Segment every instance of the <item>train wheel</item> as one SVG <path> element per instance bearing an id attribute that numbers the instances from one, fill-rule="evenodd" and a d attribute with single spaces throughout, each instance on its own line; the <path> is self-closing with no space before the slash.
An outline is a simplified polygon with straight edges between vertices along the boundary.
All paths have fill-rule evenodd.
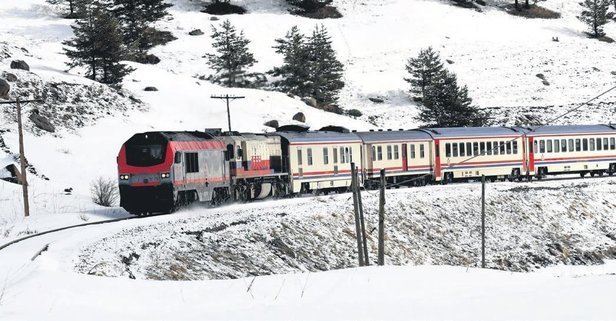
<path id="1" fill-rule="evenodd" d="M 593 170 L 591 173 L 590 171 L 590 176 L 593 177 L 595 177 L 595 173 L 596 174 Z"/>
<path id="2" fill-rule="evenodd" d="M 599 177 L 602 177 L 604 175 L 604 171 L 600 171 L 597 173 Z"/>
<path id="3" fill-rule="evenodd" d="M 586 174 L 586 172 L 581 172 L 580 175 L 581 178 L 584 178 Z"/>

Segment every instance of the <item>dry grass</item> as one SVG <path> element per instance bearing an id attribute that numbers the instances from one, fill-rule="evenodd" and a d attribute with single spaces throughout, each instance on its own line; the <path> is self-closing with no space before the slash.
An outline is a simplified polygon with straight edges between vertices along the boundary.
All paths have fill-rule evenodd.
<path id="1" fill-rule="evenodd" d="M 524 4 L 520 4 L 519 10 L 516 9 L 514 5 L 507 6 L 507 12 L 512 15 L 519 16 L 532 19 L 557 19 L 561 17 L 560 13 L 550 10 L 534 4 L 529 6 L 531 8 L 525 8 Z"/>

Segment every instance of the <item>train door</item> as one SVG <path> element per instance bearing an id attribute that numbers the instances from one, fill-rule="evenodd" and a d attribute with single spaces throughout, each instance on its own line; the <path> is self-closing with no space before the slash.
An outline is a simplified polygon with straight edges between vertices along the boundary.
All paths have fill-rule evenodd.
<path id="1" fill-rule="evenodd" d="M 403 171 L 408 171 L 408 147 L 406 143 L 404 144 L 402 144 L 402 165 Z"/>
<path id="2" fill-rule="evenodd" d="M 534 137 L 528 137 L 528 147 L 527 145 L 529 156 L 529 160 L 528 158 L 529 166 L 529 170 L 531 174 L 534 173 L 535 169 L 535 144 Z"/>
<path id="3" fill-rule="evenodd" d="M 440 141 L 437 139 L 435 139 L 434 142 L 435 149 L 434 153 L 435 167 L 435 179 L 438 181 L 442 180 L 441 179 L 441 168 L 440 149 Z"/>
<path id="4" fill-rule="evenodd" d="M 177 184 L 184 184 L 185 180 L 185 170 L 183 162 L 183 153 L 179 151 L 176 151 L 174 155 L 174 165 L 173 167 L 174 171 L 173 175 L 174 182 Z"/>

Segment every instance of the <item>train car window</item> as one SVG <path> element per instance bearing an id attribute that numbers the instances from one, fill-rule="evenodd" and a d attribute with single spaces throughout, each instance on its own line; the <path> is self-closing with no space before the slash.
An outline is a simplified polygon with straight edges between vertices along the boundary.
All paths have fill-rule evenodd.
<path id="1" fill-rule="evenodd" d="M 603 149 L 605 150 L 609 150 L 609 147 L 608 138 L 603 138 Z"/>
<path id="2" fill-rule="evenodd" d="M 460 156 L 466 156 L 465 153 L 465 143 L 460 143 L 459 147 L 460 151 Z"/>
<path id="3" fill-rule="evenodd" d="M 420 158 L 425 158 L 425 148 L 424 144 L 421 144 L 419 145 L 420 149 Z"/>
<path id="4" fill-rule="evenodd" d="M 468 142 L 466 144 L 467 156 L 473 156 L 472 149 L 472 143 Z"/>
<path id="5" fill-rule="evenodd" d="M 302 165 L 303 161 L 302 156 L 302 151 L 299 147 L 297 150 L 298 165 Z"/>
<path id="6" fill-rule="evenodd" d="M 445 154 L 447 158 L 451 157 L 451 145 L 450 143 L 446 143 L 445 146 Z"/>
<path id="7" fill-rule="evenodd" d="M 486 151 L 487 155 L 492 155 L 492 142 L 487 142 L 486 145 Z"/>
<path id="8" fill-rule="evenodd" d="M 495 155 L 499 155 L 499 150 L 498 143 L 499 142 L 495 141 L 493 143 L 493 154 Z"/>
<path id="9" fill-rule="evenodd" d="M 597 151 L 601 151 L 602 149 L 602 142 L 601 138 L 596 138 L 596 147 Z"/>
<path id="10" fill-rule="evenodd" d="M 511 154 L 512 152 L 512 143 L 513 142 L 510 141 L 506 142 L 506 148 L 507 154 Z"/>
<path id="11" fill-rule="evenodd" d="M 550 139 L 546 141 L 547 143 L 547 151 L 548 153 L 552 153 L 553 151 L 553 141 Z"/>
<path id="12" fill-rule="evenodd" d="M 588 151 L 589 149 L 588 139 L 586 138 L 585 137 L 582 141 L 583 151 Z"/>
<path id="13" fill-rule="evenodd" d="M 353 162 L 353 151 L 352 147 L 349 147 L 347 148 L 348 152 L 348 156 L 349 162 Z"/>
<path id="14" fill-rule="evenodd" d="M 345 156 L 344 147 L 340 147 L 340 162 L 341 164 L 345 164 L 347 161 Z"/>
<path id="15" fill-rule="evenodd" d="M 534 142 L 534 152 L 535 154 L 539 153 L 538 141 L 536 139 Z"/>
<path id="16" fill-rule="evenodd" d="M 616 139 L 612 137 L 611 139 L 610 137 L 610 148 L 611 150 L 615 150 L 616 148 Z"/>
<path id="17" fill-rule="evenodd" d="M 513 154 L 517 155 L 518 153 L 518 143 L 517 141 L 513 141 Z"/>
<path id="18" fill-rule="evenodd" d="M 372 159 L 373 161 L 376 160 L 376 147 L 374 146 L 372 146 Z"/>
<path id="19" fill-rule="evenodd" d="M 333 149 L 333 154 L 332 152 L 333 158 L 333 163 L 336 164 L 338 163 L 338 150 L 335 146 Z"/>
<path id="20" fill-rule="evenodd" d="M 307 165 L 311 166 L 312 164 L 313 166 L 313 161 L 312 148 L 307 148 Z"/>
<path id="21" fill-rule="evenodd" d="M 574 140 L 573 139 L 569 139 L 568 142 L 568 147 L 569 145 L 568 150 L 570 152 L 574 152 L 575 150 Z"/>
<path id="22" fill-rule="evenodd" d="M 415 144 L 411 144 L 410 146 L 410 150 L 411 158 L 414 159 L 416 158 Z"/>
<path id="23" fill-rule="evenodd" d="M 546 151 L 545 141 L 544 140 L 540 140 L 540 153 L 545 153 Z"/>
<path id="24" fill-rule="evenodd" d="M 378 160 L 382 160 L 382 146 L 378 146 L 377 149 L 377 158 Z"/>
<path id="25" fill-rule="evenodd" d="M 178 152 L 175 153 L 174 158 L 174 163 L 177 164 L 181 163 L 182 157 L 182 153 L 178 151 Z"/>
<path id="26" fill-rule="evenodd" d="M 398 145 L 394 145 L 394 159 L 398 160 L 399 158 L 399 147 Z"/>
<path id="27" fill-rule="evenodd" d="M 474 142 L 473 145 L 473 156 L 478 156 L 479 154 L 479 146 L 478 142 Z"/>
<path id="28" fill-rule="evenodd" d="M 392 147 L 391 145 L 387 145 L 387 158 L 388 160 L 392 160 L 393 156 L 392 151 Z"/>
<path id="29" fill-rule="evenodd" d="M 199 172 L 198 153 L 185 153 L 185 162 L 186 166 L 185 169 L 186 173 L 195 173 Z"/>
<path id="30" fill-rule="evenodd" d="M 485 142 L 480 142 L 480 151 L 481 155 L 486 155 L 486 146 Z"/>
<path id="31" fill-rule="evenodd" d="M 558 139 L 554 140 L 554 151 L 555 153 L 559 153 L 560 151 L 560 141 L 561 140 Z"/>
<path id="32" fill-rule="evenodd" d="M 328 154 L 329 149 L 326 147 L 324 147 L 323 150 L 323 161 L 325 165 L 328 165 L 329 163 L 329 152 Z"/>
<path id="33" fill-rule="evenodd" d="M 243 152 L 240 146 L 238 146 L 237 149 L 237 155 L 236 155 L 238 159 L 242 158 L 243 156 Z"/>
<path id="34" fill-rule="evenodd" d="M 566 139 L 562 139 L 561 142 L 561 151 L 563 152 L 567 152 L 567 141 Z"/>
<path id="35" fill-rule="evenodd" d="M 452 148 L 452 156 L 454 157 L 458 157 L 458 145 L 457 143 L 453 143 Z"/>
<path id="36" fill-rule="evenodd" d="M 594 138 L 590 138 L 589 141 L 589 150 L 591 151 L 595 151 L 595 140 Z"/>
<path id="37" fill-rule="evenodd" d="M 582 148 L 581 147 L 581 139 L 576 139 L 575 142 L 575 151 L 580 152 Z"/>

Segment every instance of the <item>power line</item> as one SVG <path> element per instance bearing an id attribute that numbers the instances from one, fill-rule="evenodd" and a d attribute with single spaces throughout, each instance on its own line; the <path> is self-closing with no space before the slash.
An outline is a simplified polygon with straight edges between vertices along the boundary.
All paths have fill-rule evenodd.
<path id="1" fill-rule="evenodd" d="M 226 100 L 227 115 L 228 121 L 228 129 L 230 133 L 231 131 L 231 125 L 230 106 L 230 100 L 240 99 L 244 99 L 246 97 L 244 96 L 231 96 L 227 94 L 223 96 L 218 96 L 212 95 L 211 98 L 214 99 L 221 99 Z"/>

